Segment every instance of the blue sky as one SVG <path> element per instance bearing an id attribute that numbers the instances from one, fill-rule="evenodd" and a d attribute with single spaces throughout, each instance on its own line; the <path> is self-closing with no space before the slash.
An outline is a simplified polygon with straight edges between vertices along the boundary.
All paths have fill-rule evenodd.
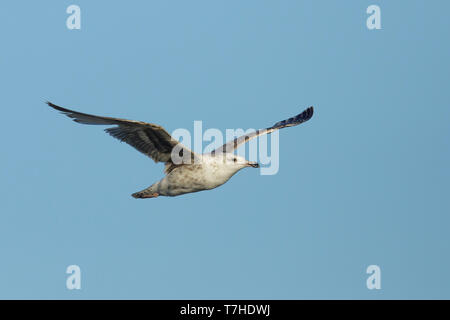
<path id="1" fill-rule="evenodd" d="M 122 298 L 146 299 L 197 298 L 343 299 L 450 298 L 449 171 L 450 67 L 448 1 L 165 1 L 102 2 L 80 1 L 1 2 L 0 6 L 2 114 L 2 133 L 0 225 L 0 298 L 56 298 L 63 299 Z M 178 128 L 192 129 L 194 120 L 202 120 L 204 128 L 259 128 L 294 115 L 313 104 L 316 115 L 306 124 L 280 131 L 280 170 L 276 175 L 262 176 L 254 169 L 243 170 L 219 189 L 171 198 L 136 200 L 129 195 L 161 179 L 163 167 L 102 132 L 102 128 L 75 124 L 45 105 L 44 100 L 86 112 L 158 123 L 171 132 Z M 66 267 L 73 264 L 81 267 L 82 290 L 66 289 Z M 366 268 L 373 264 L 381 266 L 381 290 L 366 289 Z M 73 3 L 81 7 L 81 30 L 66 29 L 67 7 Z M 366 8 L 372 4 L 380 5 L 382 30 L 368 30 Z"/>

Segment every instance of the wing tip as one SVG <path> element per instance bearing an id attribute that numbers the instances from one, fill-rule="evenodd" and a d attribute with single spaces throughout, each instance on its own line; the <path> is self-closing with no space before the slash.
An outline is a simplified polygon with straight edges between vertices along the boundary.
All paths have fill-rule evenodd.
<path id="1" fill-rule="evenodd" d="M 289 118 L 288 121 L 291 120 L 293 123 L 298 124 L 305 122 L 311 119 L 314 113 L 314 108 L 315 107 L 311 106 L 309 107 L 296 116 L 290 119 Z"/>
<path id="2" fill-rule="evenodd" d="M 299 114 L 291 118 L 277 122 L 270 128 L 279 129 L 286 127 L 295 126 L 307 121 L 311 119 L 314 113 L 314 107 L 310 106 Z"/>
<path id="3" fill-rule="evenodd" d="M 303 116 L 304 114 L 304 121 L 306 121 L 312 118 L 312 117 L 314 113 L 314 106 L 310 106 L 310 107 L 303 111 L 302 114 Z"/>
<path id="4" fill-rule="evenodd" d="M 68 112 L 68 110 L 59 106 L 54 104 L 51 102 L 47 100 L 48 101 L 45 101 L 46 104 L 51 107 L 59 111 L 64 112 Z"/>

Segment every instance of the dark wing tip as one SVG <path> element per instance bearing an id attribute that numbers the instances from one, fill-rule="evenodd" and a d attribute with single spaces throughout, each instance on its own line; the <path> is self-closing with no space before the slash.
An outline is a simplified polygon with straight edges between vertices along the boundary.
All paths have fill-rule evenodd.
<path id="1" fill-rule="evenodd" d="M 312 118 L 314 112 L 314 108 L 315 107 L 311 106 L 305 110 L 299 115 L 302 119 L 303 121 L 307 121 Z"/>
<path id="2" fill-rule="evenodd" d="M 277 129 L 278 129 L 291 126 L 295 126 L 307 121 L 312 118 L 314 112 L 314 108 L 315 107 L 311 106 L 299 114 L 286 120 L 280 121 L 273 125 L 272 128 Z"/>
<path id="3" fill-rule="evenodd" d="M 61 112 L 63 114 L 73 119 L 74 122 L 85 124 L 92 124 L 85 119 L 79 118 L 84 116 L 96 118 L 98 116 L 96 116 L 85 114 L 68 109 L 61 107 L 50 102 L 51 101 L 46 101 L 46 104 L 56 110 Z"/>
<path id="4" fill-rule="evenodd" d="M 52 103 L 53 102 L 48 101 L 44 102 L 49 106 L 59 111 L 64 112 L 70 112 L 70 110 L 66 109 Z"/>
<path id="5" fill-rule="evenodd" d="M 45 103 L 51 107 L 58 107 L 49 101 L 45 101 Z"/>

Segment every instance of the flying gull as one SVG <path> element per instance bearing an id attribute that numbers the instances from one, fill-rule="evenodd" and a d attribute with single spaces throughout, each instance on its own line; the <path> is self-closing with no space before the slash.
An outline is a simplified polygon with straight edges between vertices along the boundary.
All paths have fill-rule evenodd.
<path id="1" fill-rule="evenodd" d="M 298 115 L 276 123 L 271 127 L 254 131 L 254 132 L 235 138 L 212 152 L 199 155 L 188 149 L 176 140 L 163 128 L 159 125 L 138 121 L 92 115 L 70 110 L 56 105 L 50 102 L 46 102 L 49 106 L 61 112 L 79 123 L 93 125 L 115 125 L 104 130 L 115 138 L 125 142 L 157 162 L 165 162 L 164 178 L 141 191 L 131 194 L 135 198 L 154 198 L 160 196 L 176 196 L 189 193 L 213 189 L 227 182 L 235 173 L 246 167 L 259 168 L 258 162 L 251 162 L 233 153 L 236 148 L 252 139 L 265 134 L 269 134 L 276 130 L 288 127 L 296 126 L 310 119 L 313 114 L 313 107 L 308 108 Z"/>

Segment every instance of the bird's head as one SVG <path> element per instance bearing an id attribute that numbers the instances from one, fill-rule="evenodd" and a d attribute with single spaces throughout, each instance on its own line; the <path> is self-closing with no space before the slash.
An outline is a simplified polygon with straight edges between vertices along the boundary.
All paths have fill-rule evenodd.
<path id="1" fill-rule="evenodd" d="M 256 162 L 249 161 L 244 158 L 234 154 L 230 153 L 225 153 L 223 159 L 223 160 L 227 166 L 236 170 L 237 171 L 243 168 L 248 167 L 259 168 L 259 164 Z"/>

